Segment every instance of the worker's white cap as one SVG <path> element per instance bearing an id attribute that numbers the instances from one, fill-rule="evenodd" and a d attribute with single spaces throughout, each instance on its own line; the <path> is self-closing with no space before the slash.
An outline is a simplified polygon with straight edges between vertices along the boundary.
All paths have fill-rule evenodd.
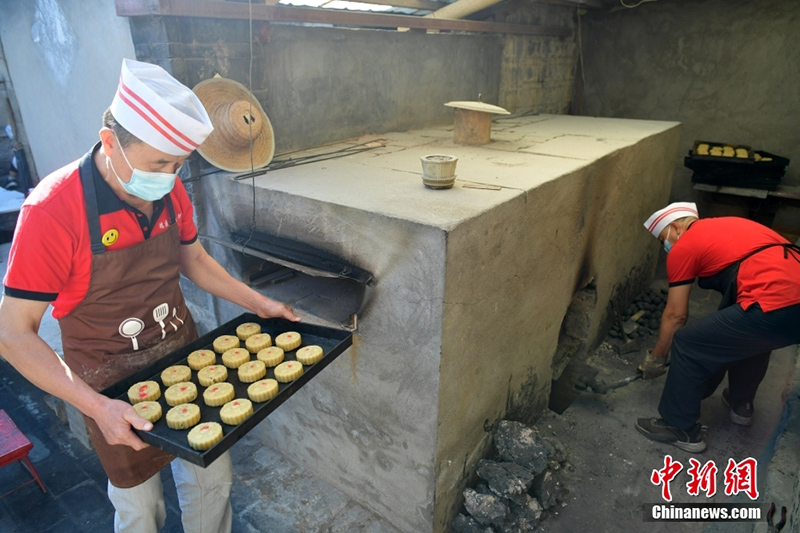
<path id="1" fill-rule="evenodd" d="M 124 59 L 118 89 L 110 108 L 111 113 L 120 125 L 140 140 L 156 149 L 171 155 L 180 156 L 187 156 L 199 146 L 213 130 L 211 121 L 203 105 L 194 93 L 157 65 Z"/>
<path id="2" fill-rule="evenodd" d="M 657 238 L 665 227 L 672 222 L 678 219 L 686 217 L 699 217 L 696 204 L 689 202 L 675 202 L 662 209 L 657 211 L 650 216 L 644 224 L 644 227 Z"/>

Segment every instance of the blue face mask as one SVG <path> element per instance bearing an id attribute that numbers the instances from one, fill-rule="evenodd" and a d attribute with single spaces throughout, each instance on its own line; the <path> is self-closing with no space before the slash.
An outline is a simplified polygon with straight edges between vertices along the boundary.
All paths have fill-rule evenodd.
<path id="1" fill-rule="evenodd" d="M 111 167 L 120 184 L 127 193 L 138 198 L 148 201 L 153 201 L 158 200 L 169 194 L 173 188 L 177 175 L 172 173 L 148 172 L 134 168 L 128 161 L 124 151 L 120 144 L 120 150 L 132 173 L 129 183 L 124 182 L 119 176 L 111 163 Z M 109 163 L 111 159 L 106 159 Z"/>
<path id="2" fill-rule="evenodd" d="M 668 228 L 668 233 L 664 241 L 663 242 L 663 246 L 666 253 L 669 253 L 673 245 L 669 242 L 668 238 L 672 228 Z"/>

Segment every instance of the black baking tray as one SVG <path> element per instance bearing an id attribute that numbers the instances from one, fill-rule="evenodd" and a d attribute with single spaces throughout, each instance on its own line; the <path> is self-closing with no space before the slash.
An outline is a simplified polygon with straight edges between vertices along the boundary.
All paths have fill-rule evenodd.
<path id="1" fill-rule="evenodd" d="M 720 162 L 725 163 L 739 164 L 744 163 L 752 163 L 754 160 L 753 150 L 750 146 L 719 142 L 710 141 L 696 140 L 688 157 L 695 161 L 718 163 Z M 721 146 L 719 147 L 730 146 L 735 149 L 745 149 L 749 157 L 742 158 L 734 156 L 730 157 L 706 155 L 701 155 L 697 153 L 697 149 L 700 144 L 706 144 L 710 147 Z"/>
<path id="2" fill-rule="evenodd" d="M 724 187 L 732 187 L 773 191 L 777 189 L 781 183 L 781 178 L 777 177 L 761 175 L 752 175 L 736 177 L 713 174 L 694 172 L 691 179 L 692 183 L 701 183 Z"/>
<path id="3" fill-rule="evenodd" d="M 350 331 L 274 318 L 265 320 L 250 312 L 239 316 L 126 378 L 101 391 L 106 396 L 128 402 L 127 391 L 135 383 L 148 380 L 156 381 L 161 386 L 162 394 L 158 401 L 162 408 L 162 417 L 154 423 L 151 431 L 134 430 L 143 441 L 149 444 L 195 464 L 205 467 L 210 464 L 314 377 L 352 344 L 352 335 Z M 223 439 L 207 451 L 198 451 L 189 446 L 187 436 L 190 429 L 174 430 L 166 425 L 166 413 L 171 407 L 166 402 L 163 394 L 166 389 L 160 378 L 161 371 L 172 365 L 187 364 L 186 359 L 191 352 L 202 349 L 213 350 L 213 340 L 222 335 L 235 335 L 236 326 L 246 322 L 255 322 L 261 325 L 263 333 L 269 333 L 273 339 L 282 332 L 297 331 L 302 337 L 302 346 L 319 345 L 323 350 L 323 359 L 312 365 L 304 366 L 304 374 L 291 383 L 279 383 L 279 392 L 272 400 L 260 403 L 253 402 L 254 414 L 238 426 L 231 426 L 221 422 L 219 414 L 221 407 L 209 407 L 203 402 L 202 395 L 206 387 L 201 386 L 197 380 L 197 371 L 192 370 L 192 380 L 198 388 L 198 398 L 192 402 L 198 405 L 201 411 L 201 422 L 219 422 L 223 429 Z M 248 398 L 246 390 L 250 383 L 240 383 L 236 369 L 228 369 L 228 381 L 234 385 L 236 398 Z M 296 360 L 295 350 L 285 352 L 285 360 Z M 263 379 L 274 378 L 274 369 L 269 367 Z M 219 353 L 216 364 L 222 364 Z"/>
<path id="4" fill-rule="evenodd" d="M 763 158 L 771 158 L 773 161 L 766 161 L 762 160 L 756 161 L 756 166 L 762 168 L 766 167 L 784 170 L 790 164 L 790 159 L 774 154 L 760 150 L 757 150 L 753 153 L 757 154 Z"/>

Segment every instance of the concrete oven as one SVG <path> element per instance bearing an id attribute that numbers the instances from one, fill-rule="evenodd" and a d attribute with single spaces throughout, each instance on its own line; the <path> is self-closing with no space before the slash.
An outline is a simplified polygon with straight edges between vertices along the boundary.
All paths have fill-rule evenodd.
<path id="1" fill-rule="evenodd" d="M 298 154 L 294 158 L 351 147 L 350 155 L 237 180 L 232 174 L 210 174 L 191 185 L 199 228 L 208 249 L 229 271 L 250 281 L 266 294 L 289 302 L 309 320 L 347 324 L 350 312 L 358 311 L 355 345 L 253 431 L 261 438 L 407 532 L 444 532 L 459 504 L 476 462 L 490 450 L 490 435 L 484 430 L 503 417 L 531 422 L 547 406 L 552 383 L 574 354 L 598 341 L 611 321 L 611 302 L 641 289 L 654 273 L 659 246 L 641 225 L 648 214 L 667 203 L 680 136 L 679 123 L 547 115 L 499 119 L 492 125 L 492 143 L 477 148 L 453 144 L 452 126 L 382 135 L 380 147 L 358 152 L 356 144 L 372 141 L 374 136 Z M 348 279 L 316 277 L 272 267 L 257 254 L 218 244 L 249 233 L 254 221 L 254 235 L 287 239 L 335 257 L 375 276 L 371 285 Z M 420 157 L 437 153 L 458 156 L 455 188 L 430 191 L 422 185 Z M 186 286 L 187 297 L 202 328 L 206 330 L 242 312 Z M 275 281 L 259 285 L 260 278 Z"/>

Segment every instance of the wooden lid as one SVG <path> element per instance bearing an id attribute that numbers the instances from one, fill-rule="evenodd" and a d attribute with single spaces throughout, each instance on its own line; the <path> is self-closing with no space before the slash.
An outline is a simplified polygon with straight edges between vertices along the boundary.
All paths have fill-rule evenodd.
<path id="1" fill-rule="evenodd" d="M 452 101 L 444 104 L 445 106 L 493 114 L 501 114 L 506 115 L 510 114 L 508 111 L 500 107 L 478 101 Z"/>

